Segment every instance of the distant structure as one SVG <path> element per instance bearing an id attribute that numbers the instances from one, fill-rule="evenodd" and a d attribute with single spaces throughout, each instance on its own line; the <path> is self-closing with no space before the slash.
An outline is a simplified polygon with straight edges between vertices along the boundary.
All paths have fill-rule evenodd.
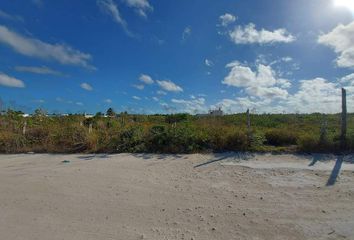
<path id="1" fill-rule="evenodd" d="M 198 114 L 195 116 L 201 117 L 216 116 L 223 116 L 224 114 L 220 106 L 218 109 L 210 110 L 208 114 Z"/>
<path id="2" fill-rule="evenodd" d="M 93 118 L 95 116 L 93 114 L 89 114 L 85 113 L 84 116 L 86 118 Z"/>
<path id="3" fill-rule="evenodd" d="M 212 116 L 223 116 L 223 112 L 220 106 L 218 109 L 212 110 L 209 111 L 209 115 Z"/>

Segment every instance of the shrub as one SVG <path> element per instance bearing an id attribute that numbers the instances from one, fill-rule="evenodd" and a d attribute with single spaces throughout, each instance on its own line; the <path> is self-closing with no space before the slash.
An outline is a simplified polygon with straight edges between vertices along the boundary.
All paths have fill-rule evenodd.
<path id="1" fill-rule="evenodd" d="M 53 152 L 67 152 L 71 153 L 78 152 L 82 152 L 88 150 L 89 143 L 88 140 L 87 131 L 84 127 L 72 125 L 62 129 L 60 128 L 55 130 L 55 131 L 51 136 L 51 142 L 50 147 Z"/>
<path id="2" fill-rule="evenodd" d="M 10 132 L 0 132 L 0 152 L 7 153 L 14 153 L 23 152 L 24 150 L 25 140 L 23 136 L 19 134 L 17 134 Z"/>
<path id="3" fill-rule="evenodd" d="M 114 137 L 112 141 L 115 147 L 115 151 L 120 152 L 141 152 L 145 149 L 144 145 L 143 128 L 140 126 L 130 126 L 126 128 L 128 129 L 124 129 L 118 133 L 118 136 Z"/>
<path id="4" fill-rule="evenodd" d="M 268 131 L 265 133 L 266 143 L 270 145 L 277 146 L 282 146 L 293 145 L 297 143 L 297 135 L 292 132 L 287 130 L 281 129 L 274 129 L 269 131 Z"/>

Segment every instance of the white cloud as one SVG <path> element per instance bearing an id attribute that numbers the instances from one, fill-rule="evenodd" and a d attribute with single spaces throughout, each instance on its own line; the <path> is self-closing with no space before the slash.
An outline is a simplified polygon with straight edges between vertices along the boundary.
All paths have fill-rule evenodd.
<path id="1" fill-rule="evenodd" d="M 204 61 L 206 66 L 211 67 L 215 64 L 210 60 L 209 59 L 205 59 L 205 61 Z"/>
<path id="2" fill-rule="evenodd" d="M 160 81 L 158 80 L 156 81 L 159 86 L 164 90 L 172 92 L 183 92 L 183 89 L 182 88 L 171 81 L 170 80 L 166 80 Z"/>
<path id="3" fill-rule="evenodd" d="M 228 13 L 224 13 L 226 14 L 220 16 L 219 18 L 222 26 L 226 27 L 227 26 L 230 24 L 235 22 L 237 18 L 235 18 L 237 17 L 233 15 Z"/>
<path id="4" fill-rule="evenodd" d="M 104 102 L 108 104 L 111 104 L 112 102 L 112 100 L 110 99 L 105 99 Z"/>
<path id="5" fill-rule="evenodd" d="M 131 32 L 128 29 L 127 22 L 123 19 L 116 3 L 112 0 L 97 0 L 97 3 L 101 10 L 105 13 L 111 16 L 115 22 L 122 26 L 122 27 L 127 34 L 129 36 L 133 36 Z"/>
<path id="6" fill-rule="evenodd" d="M 309 80 L 304 80 L 300 81 L 300 87 L 298 92 L 288 98 L 287 104 L 290 109 L 304 113 L 320 112 L 323 113 L 333 113 L 340 112 L 341 108 L 341 90 L 339 86 L 322 78 L 316 78 Z"/>
<path id="7" fill-rule="evenodd" d="M 190 100 L 178 99 L 172 99 L 171 102 L 173 103 L 181 106 L 180 111 L 190 113 L 205 112 L 207 109 L 205 105 L 205 99 L 203 98 L 191 98 Z"/>
<path id="8" fill-rule="evenodd" d="M 93 89 L 93 87 L 87 83 L 81 83 L 80 86 L 81 88 L 87 91 L 92 91 Z"/>
<path id="9" fill-rule="evenodd" d="M 287 79 L 285 79 L 279 78 L 281 79 L 277 79 L 277 82 L 281 88 L 285 88 L 286 89 L 291 87 L 292 86 L 291 82 Z"/>
<path id="10" fill-rule="evenodd" d="M 232 41 L 236 44 L 261 44 L 284 43 L 289 43 L 295 41 L 296 39 L 294 36 L 287 32 L 287 30 L 282 28 L 271 31 L 264 29 L 258 30 L 255 28 L 255 24 L 251 23 L 243 27 L 241 26 L 236 26 L 234 30 L 229 32 L 229 35 Z"/>
<path id="11" fill-rule="evenodd" d="M 17 21 L 19 21 L 23 22 L 24 21 L 22 17 L 17 15 L 12 15 L 1 10 L 0 11 L 0 18 L 2 18 L 6 20 Z"/>
<path id="12" fill-rule="evenodd" d="M 304 80 L 299 81 L 300 85 L 298 90 L 293 94 L 288 94 L 287 98 L 279 98 L 275 99 L 267 98 L 259 98 L 252 96 L 240 97 L 233 99 L 224 99 L 212 106 L 213 108 L 218 107 L 222 107 L 227 113 L 243 112 L 249 108 L 261 113 L 280 113 L 285 112 L 292 113 L 296 112 L 305 113 L 311 113 L 315 112 L 326 113 L 337 113 L 341 111 L 341 86 L 338 84 L 322 78 L 314 78 L 316 79 Z M 350 112 L 354 111 L 354 88 L 351 83 L 353 76 L 348 75 L 347 77 L 342 78 L 344 82 L 344 86 L 347 90 L 347 101 L 348 111 Z"/>
<path id="13" fill-rule="evenodd" d="M 13 77 L 12 77 L 0 72 L 0 85 L 8 87 L 20 88 L 24 88 L 25 86 L 24 82 L 20 80 Z"/>
<path id="14" fill-rule="evenodd" d="M 81 102 L 76 102 L 75 104 L 79 106 L 83 106 L 84 104 Z"/>
<path id="15" fill-rule="evenodd" d="M 136 96 L 131 97 L 135 100 L 141 100 L 141 98 L 137 96 Z"/>
<path id="16" fill-rule="evenodd" d="M 136 12 L 141 16 L 146 18 L 147 16 L 147 12 L 152 11 L 153 11 L 153 8 L 148 1 L 149 0 L 125 0 L 126 4 L 130 7 L 131 7 L 135 8 Z"/>
<path id="17" fill-rule="evenodd" d="M 154 81 L 150 76 L 145 74 L 141 74 L 139 78 L 139 80 L 146 84 L 153 84 L 154 82 Z"/>
<path id="18" fill-rule="evenodd" d="M 153 100 L 157 102 L 158 101 L 160 100 L 156 97 L 152 97 Z"/>
<path id="19" fill-rule="evenodd" d="M 226 67 L 231 69 L 228 75 L 223 79 L 222 83 L 229 86 L 245 88 L 246 92 L 250 95 L 262 98 L 285 98 L 288 96 L 288 92 L 284 88 L 289 87 L 289 81 L 285 79 L 278 79 L 277 75 L 274 70 L 270 66 L 266 66 L 262 64 L 257 64 L 257 70 L 253 71 L 250 67 L 242 65 L 237 61 L 228 64 Z"/>
<path id="20" fill-rule="evenodd" d="M 288 56 L 286 57 L 281 58 L 282 61 L 285 62 L 289 62 L 293 61 L 293 58 L 292 58 Z"/>
<path id="21" fill-rule="evenodd" d="M 341 78 L 340 81 L 340 82 L 344 84 L 347 83 L 352 86 L 354 86 L 354 73 L 350 74 Z"/>
<path id="22" fill-rule="evenodd" d="M 144 85 L 140 84 L 138 85 L 134 84 L 133 87 L 139 90 L 142 90 L 146 87 Z"/>
<path id="23" fill-rule="evenodd" d="M 26 72 L 38 74 L 47 75 L 64 75 L 61 73 L 62 72 L 56 71 L 45 66 L 38 67 L 32 66 L 16 66 L 15 69 L 16 71 L 21 72 Z"/>
<path id="24" fill-rule="evenodd" d="M 164 91 L 158 90 L 156 93 L 159 95 L 166 95 L 168 94 Z"/>
<path id="25" fill-rule="evenodd" d="M 192 33 L 192 28 L 189 26 L 187 26 L 183 31 L 182 35 L 182 39 L 183 41 L 187 39 Z"/>
<path id="26" fill-rule="evenodd" d="M 240 98 L 232 99 L 224 99 L 219 102 L 211 107 L 213 109 L 221 107 L 225 112 L 230 113 L 235 113 L 244 112 L 248 109 L 252 109 L 254 113 L 255 110 L 267 112 L 268 109 L 270 113 L 271 112 L 274 112 L 274 108 L 275 107 L 271 106 L 271 101 L 269 100 L 253 100 L 248 97 L 238 97 Z"/>
<path id="27" fill-rule="evenodd" d="M 0 43 L 10 46 L 14 50 L 19 53 L 26 56 L 39 58 L 44 59 L 54 60 L 62 64 L 84 66 L 82 67 L 93 68 L 88 62 L 92 59 L 91 55 L 81 52 L 69 46 L 62 44 L 50 44 L 37 39 L 33 38 L 26 37 L 19 34 L 10 30 L 4 26 L 0 25 Z"/>
<path id="28" fill-rule="evenodd" d="M 354 67 L 354 21 L 347 25 L 340 24 L 330 32 L 326 34 L 322 35 L 318 38 L 318 43 L 328 46 L 334 49 L 334 50 L 338 55 L 336 62 L 337 66 L 342 67 L 350 67 L 350 68 Z"/>

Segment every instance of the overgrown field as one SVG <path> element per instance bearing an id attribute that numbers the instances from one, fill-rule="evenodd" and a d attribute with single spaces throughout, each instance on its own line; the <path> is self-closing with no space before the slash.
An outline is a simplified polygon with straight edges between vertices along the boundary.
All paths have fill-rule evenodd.
<path id="1" fill-rule="evenodd" d="M 120 114 L 109 117 L 97 116 L 93 118 L 86 118 L 80 115 L 64 116 L 54 116 L 48 117 L 40 114 L 25 118 L 12 110 L 0 116 L 0 153 L 38 152 L 59 153 L 98 153 L 102 152 L 109 153 L 132 152 L 170 153 L 216 152 L 227 151 L 253 151 L 264 152 L 268 151 L 277 152 L 336 152 L 343 151 L 354 152 L 354 114 L 348 114 L 348 126 L 347 143 L 344 150 L 340 148 L 340 114 L 331 115 L 315 114 L 306 115 L 298 114 L 273 114 L 251 115 L 251 130 L 248 132 L 246 114 L 238 114 L 219 117 L 201 117 L 184 114 L 170 115 L 138 115 Z M 321 128 L 326 130 L 321 132 Z"/>

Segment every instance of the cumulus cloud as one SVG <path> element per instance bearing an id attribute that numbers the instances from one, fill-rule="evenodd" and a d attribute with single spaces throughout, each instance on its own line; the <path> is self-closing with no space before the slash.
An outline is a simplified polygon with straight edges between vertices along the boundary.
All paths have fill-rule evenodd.
<path id="1" fill-rule="evenodd" d="M 97 3 L 102 12 L 103 12 L 111 16 L 114 21 L 122 27 L 129 37 L 134 35 L 128 30 L 128 26 L 126 21 L 123 19 L 116 3 L 112 0 L 97 0 Z"/>
<path id="2" fill-rule="evenodd" d="M 257 30 L 255 24 L 251 23 L 245 26 L 236 26 L 234 30 L 229 32 L 229 35 L 232 41 L 236 44 L 261 44 L 284 43 L 288 43 L 292 42 L 297 39 L 285 29 L 282 28 L 271 31 L 265 29 Z"/>
<path id="3" fill-rule="evenodd" d="M 150 84 L 149 85 L 154 83 L 154 81 L 150 76 L 145 74 L 141 74 L 139 78 L 140 81 L 146 84 Z"/>
<path id="4" fill-rule="evenodd" d="M 4 44 L 10 47 L 15 51 L 21 54 L 29 57 L 33 57 L 43 59 L 54 60 L 62 64 L 72 65 L 76 65 L 88 68 L 94 68 L 88 63 L 92 58 L 90 54 L 83 53 L 67 45 L 61 44 L 50 44 L 37 39 L 24 36 L 10 30 L 7 27 L 0 25 L 0 43 Z"/>
<path id="5" fill-rule="evenodd" d="M 92 91 L 93 89 L 93 87 L 87 83 L 81 83 L 80 86 L 81 88 L 87 91 Z"/>
<path id="6" fill-rule="evenodd" d="M 229 74 L 223 79 L 222 83 L 226 85 L 236 87 L 245 88 L 246 92 L 250 95 L 262 98 L 286 98 L 289 93 L 283 87 L 289 87 L 290 83 L 288 80 L 278 78 L 276 73 L 270 66 L 266 66 L 262 64 L 258 64 L 257 69 L 254 71 L 248 66 L 243 65 L 237 61 L 228 64 L 226 67 L 230 69 Z"/>
<path id="7" fill-rule="evenodd" d="M 136 96 L 131 97 L 135 100 L 141 100 L 141 98 L 137 96 Z"/>
<path id="8" fill-rule="evenodd" d="M 233 15 L 228 13 L 224 13 L 226 14 L 220 16 L 219 18 L 222 26 L 225 27 L 232 23 L 234 23 L 236 20 L 237 19 L 236 16 Z"/>
<path id="9" fill-rule="evenodd" d="M 349 84 L 350 86 L 354 86 L 354 73 L 347 75 L 341 78 L 340 81 L 341 83 L 345 84 Z"/>
<path id="10" fill-rule="evenodd" d="M 25 86 L 24 82 L 23 81 L 10 76 L 0 72 L 0 85 L 7 87 L 20 88 L 24 88 Z"/>
<path id="11" fill-rule="evenodd" d="M 300 81 L 300 87 L 298 91 L 293 95 L 288 98 L 287 105 L 295 111 L 306 113 L 318 112 L 327 113 L 333 113 L 340 112 L 341 106 L 341 90 L 339 86 L 322 78 L 314 78 L 316 79 L 304 80 Z"/>
<path id="12" fill-rule="evenodd" d="M 225 112 L 230 113 L 235 113 L 244 112 L 248 109 L 250 109 L 254 112 L 258 111 L 269 112 L 275 112 L 275 110 L 273 106 L 271 106 L 271 101 L 269 100 L 260 100 L 252 99 L 249 97 L 237 97 L 239 98 L 231 99 L 224 99 L 220 101 L 216 104 L 211 106 L 211 108 L 216 108 L 221 107 Z"/>
<path id="13" fill-rule="evenodd" d="M 264 99 L 260 99 L 252 96 L 241 97 L 233 99 L 223 99 L 214 106 L 220 106 L 227 112 L 244 112 L 247 108 L 256 110 L 261 113 L 265 112 L 276 113 L 289 112 L 312 113 L 316 112 L 327 113 L 337 113 L 341 111 L 341 87 L 338 83 L 331 82 L 323 78 L 316 78 L 312 79 L 299 81 L 300 85 L 294 94 L 288 94 L 287 98 L 283 99 L 272 99 L 268 98 Z M 351 85 L 352 76 L 348 75 L 348 78 L 345 78 L 343 86 L 347 88 L 347 101 L 348 111 L 354 111 L 354 89 Z"/>
<path id="14" fill-rule="evenodd" d="M 182 99 L 172 99 L 171 102 L 180 106 L 180 111 L 190 113 L 205 112 L 207 109 L 205 105 L 205 99 L 203 98 L 192 98 L 191 96 L 191 99 L 186 99 L 188 100 Z"/>
<path id="15" fill-rule="evenodd" d="M 61 72 L 57 71 L 56 71 L 45 66 L 38 67 L 32 66 L 16 66 L 15 69 L 16 71 L 21 72 L 27 72 L 36 74 L 47 75 L 64 75 Z"/>
<path id="16" fill-rule="evenodd" d="M 336 27 L 330 32 L 326 34 L 321 35 L 318 39 L 318 43 L 331 47 L 338 55 L 338 58 L 336 59 L 336 63 L 338 67 L 346 67 L 353 68 L 354 66 L 354 21 L 347 25 L 340 24 Z"/>
<path id="17" fill-rule="evenodd" d="M 153 8 L 148 1 L 149 0 L 125 0 L 125 3 L 130 7 L 135 8 L 136 12 L 141 16 L 145 18 L 147 17 L 147 12 L 149 12 L 153 11 Z"/>
<path id="18" fill-rule="evenodd" d="M 173 92 L 183 92 L 183 89 L 182 88 L 171 81 L 170 80 L 166 80 L 160 81 L 158 80 L 156 81 L 157 83 L 163 90 Z"/>
<path id="19" fill-rule="evenodd" d="M 168 94 L 164 91 L 158 90 L 156 93 L 159 95 L 166 95 Z"/>
<path id="20" fill-rule="evenodd" d="M 134 84 L 133 87 L 139 90 L 142 90 L 146 87 L 144 85 L 140 84 L 136 85 L 138 84 Z"/>
<path id="21" fill-rule="evenodd" d="M 106 104 L 111 104 L 112 102 L 112 100 L 110 99 L 106 99 L 102 102 L 108 103 Z"/>

